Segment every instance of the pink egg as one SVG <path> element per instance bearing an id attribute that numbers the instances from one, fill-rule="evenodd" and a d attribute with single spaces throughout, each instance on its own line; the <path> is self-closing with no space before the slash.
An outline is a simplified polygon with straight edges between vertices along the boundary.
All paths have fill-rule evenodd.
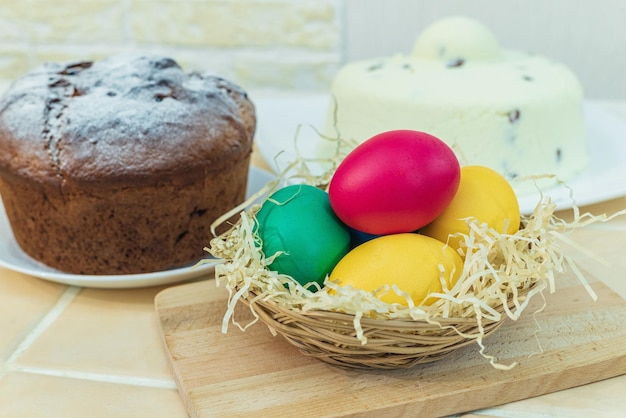
<path id="1" fill-rule="evenodd" d="M 454 197 L 460 181 L 460 166 L 455 154 L 447 144 L 434 136 L 423 132 L 408 130 L 394 130 L 375 135 L 352 150 L 340 164 L 334 174 L 329 187 L 329 197 L 331 206 L 338 217 L 347 225 L 357 230 L 371 234 L 389 234 L 415 231 L 429 223 L 441 213 Z"/>

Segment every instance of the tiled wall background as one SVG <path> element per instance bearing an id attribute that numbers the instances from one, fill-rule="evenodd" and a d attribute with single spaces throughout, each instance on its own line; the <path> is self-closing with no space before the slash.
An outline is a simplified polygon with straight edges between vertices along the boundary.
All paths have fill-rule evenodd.
<path id="1" fill-rule="evenodd" d="M 185 69 L 210 70 L 237 81 L 249 88 L 316 89 L 326 86 L 340 59 L 340 0 L 0 0 L 0 79 L 14 79 L 42 61 L 63 61 L 81 59 L 95 59 L 115 53 L 136 50 L 164 53 L 175 58 Z"/>

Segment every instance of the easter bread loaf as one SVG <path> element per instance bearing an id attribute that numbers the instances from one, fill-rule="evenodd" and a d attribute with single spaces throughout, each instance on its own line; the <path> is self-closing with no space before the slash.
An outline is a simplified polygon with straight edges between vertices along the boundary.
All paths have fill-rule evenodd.
<path id="1" fill-rule="evenodd" d="M 14 82 L 0 100 L 0 194 L 16 240 L 23 251 L 36 260 L 61 271 L 77 274 L 113 275 L 152 272 L 188 265 L 201 258 L 211 237 L 210 226 L 213 220 L 244 200 L 256 121 L 254 106 L 245 91 L 230 81 L 209 74 L 185 73 L 173 59 L 159 56 L 119 55 L 98 62 L 50 63 L 33 70 Z"/>

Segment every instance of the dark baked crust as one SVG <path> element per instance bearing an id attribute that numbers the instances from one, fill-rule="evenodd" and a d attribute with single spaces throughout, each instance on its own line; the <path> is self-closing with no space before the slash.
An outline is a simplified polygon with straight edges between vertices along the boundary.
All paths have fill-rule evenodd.
<path id="1" fill-rule="evenodd" d="M 190 263 L 201 257 L 210 237 L 209 227 L 212 221 L 244 199 L 249 161 L 256 121 L 254 107 L 243 90 L 227 80 L 197 73 L 185 74 L 173 60 L 163 57 L 119 56 L 96 63 L 47 64 L 16 81 L 0 101 L 0 192 L 16 239 L 22 248 L 34 258 L 63 271 L 87 274 L 122 274 L 155 271 Z"/>

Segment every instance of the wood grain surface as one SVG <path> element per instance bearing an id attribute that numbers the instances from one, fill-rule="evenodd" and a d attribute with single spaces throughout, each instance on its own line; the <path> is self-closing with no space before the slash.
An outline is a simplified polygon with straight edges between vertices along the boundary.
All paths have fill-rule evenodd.
<path id="1" fill-rule="evenodd" d="M 303 355 L 279 336 L 273 337 L 265 325 L 257 323 L 244 332 L 231 324 L 226 335 L 220 331 L 226 304 L 227 290 L 215 286 L 213 279 L 165 289 L 156 296 L 155 305 L 164 343 L 180 393 L 192 417 L 230 416 L 316 416 L 442 416 L 499 405 L 581 385 L 626 373 L 626 301 L 598 281 L 591 282 L 599 300 L 594 303 L 581 285 L 571 276 L 560 276 L 556 294 L 547 295 L 548 307 L 533 316 L 542 303 L 541 298 L 536 298 L 520 320 L 506 322 L 487 342 L 486 354 L 495 355 L 503 365 L 515 361 L 519 364 L 510 371 L 496 370 L 482 357 L 474 344 L 459 350 L 441 361 L 406 370 L 388 371 L 360 371 L 339 369 Z M 244 323 L 252 316 L 243 304 L 236 312 L 237 319 Z"/>

